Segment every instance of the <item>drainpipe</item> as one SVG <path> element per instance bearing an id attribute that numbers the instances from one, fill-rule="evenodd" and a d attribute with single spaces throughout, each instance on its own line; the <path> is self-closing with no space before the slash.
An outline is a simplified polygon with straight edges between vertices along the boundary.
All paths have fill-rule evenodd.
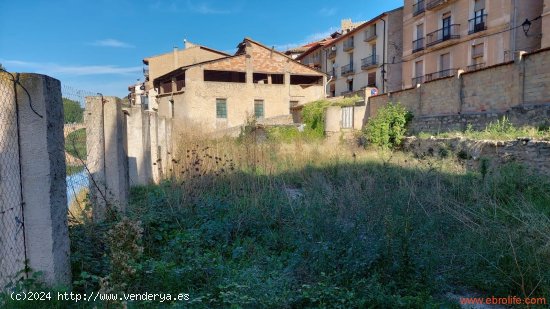
<path id="1" fill-rule="evenodd" d="M 329 80 L 326 83 L 324 87 L 324 98 L 327 98 L 327 87 L 332 80 L 333 78 L 333 76 L 331 75 Z"/>
<path id="2" fill-rule="evenodd" d="M 382 79 L 382 93 L 386 93 L 385 84 L 385 76 L 386 70 L 385 72 L 386 58 L 386 21 L 383 19 L 380 20 L 384 23 L 384 30 L 383 28 L 384 33 L 383 38 L 383 50 L 382 69 L 381 73 Z"/>

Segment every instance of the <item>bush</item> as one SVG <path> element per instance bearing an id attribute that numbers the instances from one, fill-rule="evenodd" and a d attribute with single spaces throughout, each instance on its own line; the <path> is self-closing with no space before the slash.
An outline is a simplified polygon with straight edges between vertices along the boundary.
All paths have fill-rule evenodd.
<path id="1" fill-rule="evenodd" d="M 330 102 L 326 100 L 321 100 L 306 104 L 303 108 L 302 113 L 302 117 L 303 121 L 306 125 L 305 130 L 307 132 L 311 135 L 321 138 L 324 136 L 325 124 L 325 111 L 328 106 L 330 106 Z"/>
<path id="2" fill-rule="evenodd" d="M 367 139 L 373 144 L 386 149 L 392 149 L 400 145 L 406 131 L 406 125 L 412 116 L 405 108 L 398 103 L 398 104 L 389 103 L 388 105 L 378 110 L 377 114 L 374 118 L 370 118 L 367 124 L 365 131 Z"/>

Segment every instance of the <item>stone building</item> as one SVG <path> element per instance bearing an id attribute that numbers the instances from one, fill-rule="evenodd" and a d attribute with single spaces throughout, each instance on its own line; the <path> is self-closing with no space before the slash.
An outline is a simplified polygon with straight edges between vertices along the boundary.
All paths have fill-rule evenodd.
<path id="1" fill-rule="evenodd" d="M 403 88 L 409 88 L 425 82 L 440 78 L 456 75 L 459 70 L 469 71 L 513 60 L 518 51 L 533 51 L 541 47 L 541 16 L 544 0 L 405 0 L 403 23 Z"/>
<path id="2" fill-rule="evenodd" d="M 178 49 L 178 47 L 174 47 L 173 51 L 149 57 L 143 59 L 143 64 L 146 66 L 143 70 L 145 80 L 144 85 L 146 94 L 144 100 L 141 101 L 147 100 L 151 103 L 150 108 L 156 109 L 157 107 L 154 99 L 149 100 L 149 98 L 154 98 L 158 93 L 156 93 L 153 87 L 153 80 L 163 75 L 180 67 L 191 65 L 197 63 L 221 58 L 229 56 L 228 54 L 203 46 L 189 42 L 184 40 L 184 49 Z M 135 94 L 141 92 L 133 86 L 129 86 L 130 95 L 135 97 Z M 136 98 L 135 102 L 140 100 Z"/>
<path id="3" fill-rule="evenodd" d="M 287 56 L 246 37 L 238 46 L 238 50 L 234 55 L 188 65 L 182 66 L 154 79 L 153 86 L 157 92 L 158 112 L 160 117 L 173 118 L 173 124 L 175 129 L 190 125 L 198 126 L 205 132 L 221 131 L 242 126 L 252 116 L 263 122 L 292 123 L 291 108 L 325 97 L 324 86 L 327 77 L 321 72 L 293 60 Z"/>
<path id="4" fill-rule="evenodd" d="M 340 36 L 320 42 L 296 59 L 315 67 L 319 67 L 331 77 L 328 88 L 328 93 L 332 96 L 343 95 L 369 87 L 376 88 L 381 92 L 400 90 L 401 84 L 402 25 L 403 7 L 384 13 L 370 20 L 359 25 L 355 24 L 353 28 L 347 30 Z M 342 27 L 346 26 L 343 20 Z"/>

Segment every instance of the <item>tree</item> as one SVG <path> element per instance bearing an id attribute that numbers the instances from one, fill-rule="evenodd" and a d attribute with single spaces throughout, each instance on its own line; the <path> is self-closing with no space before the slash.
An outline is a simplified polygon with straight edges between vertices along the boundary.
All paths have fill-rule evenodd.
<path id="1" fill-rule="evenodd" d="M 5 69 L 1 63 L 0 64 L 0 70 L 5 70 Z"/>
<path id="2" fill-rule="evenodd" d="M 83 109 L 77 101 L 75 101 L 65 98 L 63 98 L 64 113 L 65 119 L 64 123 L 79 123 L 83 122 Z"/>

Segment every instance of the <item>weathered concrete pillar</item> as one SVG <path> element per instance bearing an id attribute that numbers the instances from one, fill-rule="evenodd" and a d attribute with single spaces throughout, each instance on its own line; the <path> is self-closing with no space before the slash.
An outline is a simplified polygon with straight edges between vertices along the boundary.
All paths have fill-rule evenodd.
<path id="1" fill-rule="evenodd" d="M 120 99 L 113 97 L 104 97 L 105 102 L 103 106 L 104 110 L 105 157 L 105 174 L 106 192 L 107 200 L 121 211 L 124 211 L 127 205 L 129 189 L 128 180 L 128 166 L 127 155 L 124 151 L 125 147 L 124 143 L 125 139 L 124 124 L 124 116 L 122 110 Z"/>
<path id="2" fill-rule="evenodd" d="M 14 86 L 10 76 L 6 73 L 0 72 L 0 290 L 12 280 L 20 270 L 24 269 L 25 263 L 25 254 L 24 237 L 22 221 L 23 215 L 22 210 L 20 169 L 17 121 Z"/>
<path id="3" fill-rule="evenodd" d="M 98 97 L 86 97 L 86 120 L 88 154 L 87 159 L 87 166 L 90 172 L 90 200 L 93 206 L 93 215 L 96 220 L 104 220 L 107 207 L 113 207 L 120 211 L 124 211 L 127 204 L 129 188 L 128 181 L 128 165 L 125 141 L 125 123 L 119 98 L 112 97 Z"/>
<path id="4" fill-rule="evenodd" d="M 173 151 L 174 151 L 173 147 L 172 132 L 173 120 L 170 118 L 166 118 L 165 121 L 165 125 L 166 147 L 166 159 L 165 163 L 166 169 L 166 174 L 164 174 L 168 177 L 172 177 L 174 175 L 173 170 Z"/>
<path id="5" fill-rule="evenodd" d="M 86 164 L 89 171 L 89 179 L 90 201 L 93 206 L 92 209 L 94 218 L 101 219 L 105 218 L 106 202 L 105 162 L 105 143 L 103 107 L 103 97 L 86 97 L 85 123 L 86 127 L 86 133 L 87 155 Z"/>
<path id="6" fill-rule="evenodd" d="M 30 95 L 22 91 L 18 91 L 19 124 L 21 152 L 21 165 L 24 211 L 23 209 L 27 257 L 30 268 L 35 271 L 41 271 L 44 275 L 45 282 L 51 285 L 70 285 L 71 279 L 69 255 L 70 251 L 67 220 L 66 173 L 64 146 L 63 123 L 63 109 L 60 82 L 50 77 L 37 74 L 21 74 L 19 79 Z"/>
<path id="7" fill-rule="evenodd" d="M 141 107 L 133 107 L 128 109 L 127 122 L 128 156 L 129 182 L 131 186 L 140 185 L 148 185 L 151 181 L 150 176 L 151 164 L 149 156 L 151 151 L 146 149 L 150 147 L 148 121 L 147 115 Z"/>
<path id="8" fill-rule="evenodd" d="M 167 173 L 167 150 L 166 127 L 166 118 L 164 117 L 158 117 L 158 143 L 160 151 L 160 162 L 159 162 L 161 165 L 160 169 L 161 173 L 160 177 L 163 178 Z"/>
<path id="9" fill-rule="evenodd" d="M 149 112 L 149 121 L 151 153 L 152 177 L 154 183 L 159 183 L 161 178 L 161 170 L 162 166 L 161 162 L 158 139 L 159 141 L 158 126 L 158 114 L 155 112 Z"/>

